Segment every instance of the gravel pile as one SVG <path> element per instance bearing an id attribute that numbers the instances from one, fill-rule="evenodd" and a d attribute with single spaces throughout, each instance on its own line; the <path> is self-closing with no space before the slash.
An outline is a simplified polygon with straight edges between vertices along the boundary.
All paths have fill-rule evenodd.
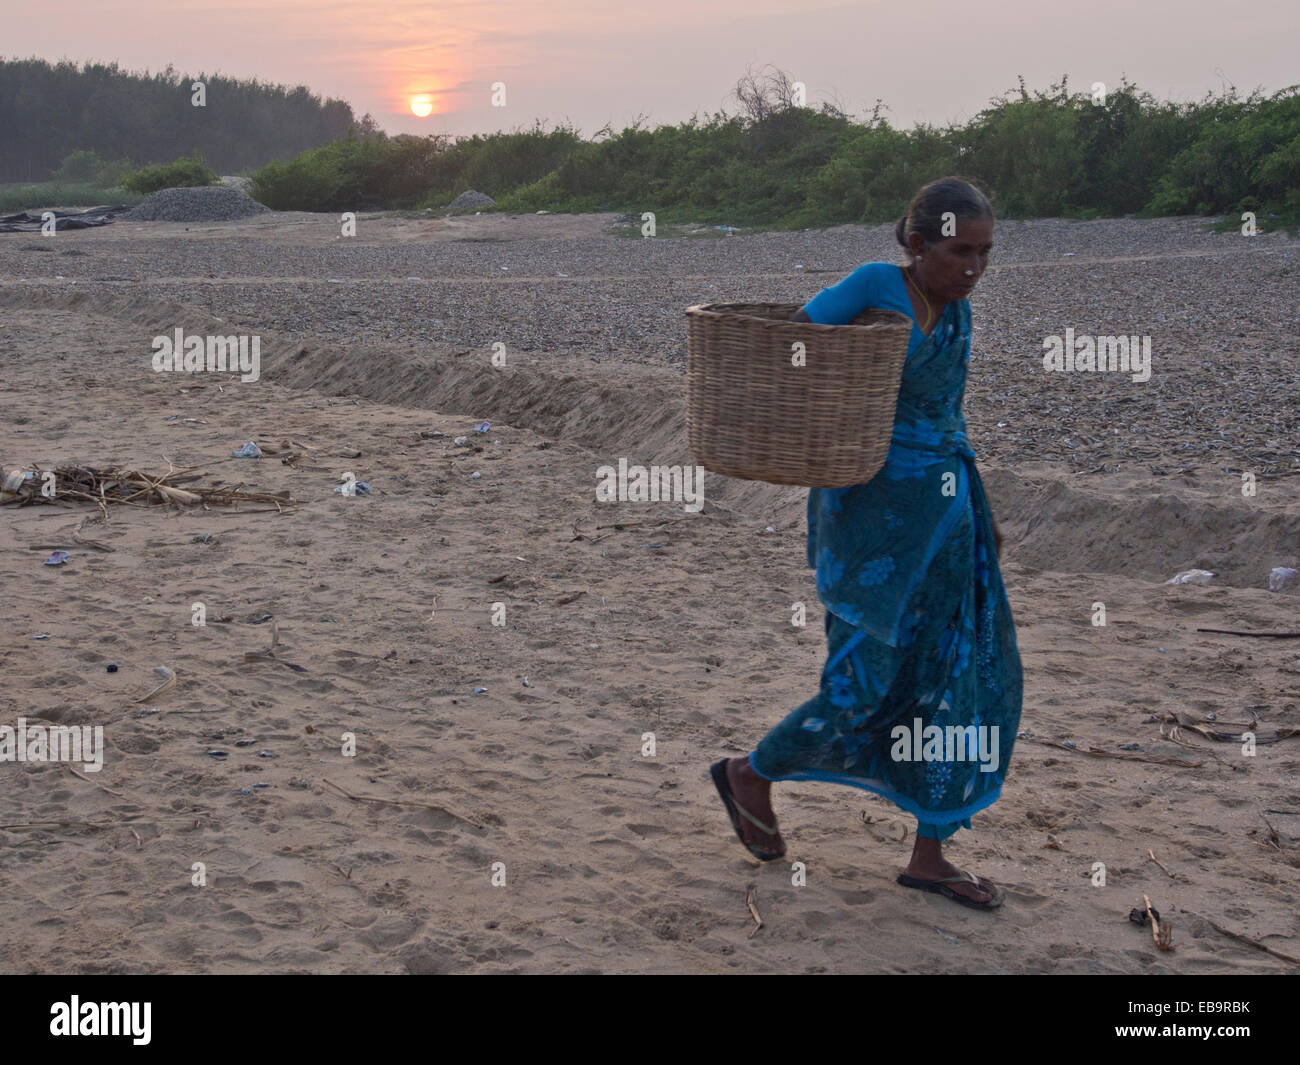
<path id="1" fill-rule="evenodd" d="M 235 220 L 267 212 L 268 208 L 254 200 L 238 189 L 220 186 L 165 188 L 149 196 L 122 218 L 136 221 L 213 222 Z"/>
<path id="2" fill-rule="evenodd" d="M 496 206 L 496 202 L 487 195 L 471 189 L 457 196 L 445 209 L 454 210 L 477 209 Z"/>

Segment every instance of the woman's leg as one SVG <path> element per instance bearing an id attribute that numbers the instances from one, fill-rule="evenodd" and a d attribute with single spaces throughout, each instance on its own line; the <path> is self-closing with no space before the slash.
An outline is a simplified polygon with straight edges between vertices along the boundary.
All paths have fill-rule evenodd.
<path id="1" fill-rule="evenodd" d="M 776 823 L 770 800 L 771 782 L 753 769 L 748 756 L 730 758 L 727 763 L 727 776 L 735 801 L 750 814 L 770 826 Z M 763 850 L 775 853 L 784 849 L 784 843 L 779 835 L 770 835 L 748 821 L 741 818 L 741 830 L 746 842 Z"/>
<path id="2" fill-rule="evenodd" d="M 916 832 L 916 839 L 911 859 L 906 871 L 906 875 L 923 880 L 937 880 L 959 875 L 961 871 L 942 858 L 941 841 L 948 838 L 961 827 L 970 828 L 968 820 L 962 823 L 936 824 L 919 823 Z M 996 885 L 981 876 L 978 884 L 960 881 L 947 885 L 959 894 L 981 903 L 990 901 L 996 893 Z"/>

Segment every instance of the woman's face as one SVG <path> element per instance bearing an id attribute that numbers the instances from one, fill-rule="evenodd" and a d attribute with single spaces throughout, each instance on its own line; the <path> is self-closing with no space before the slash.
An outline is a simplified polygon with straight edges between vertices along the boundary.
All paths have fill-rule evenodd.
<path id="1" fill-rule="evenodd" d="M 993 220 L 976 218 L 958 219 L 955 223 L 955 234 L 927 246 L 920 234 L 912 233 L 909 240 L 915 262 L 916 274 L 927 292 L 945 303 L 968 298 L 987 266 L 989 254 L 993 246 Z"/>

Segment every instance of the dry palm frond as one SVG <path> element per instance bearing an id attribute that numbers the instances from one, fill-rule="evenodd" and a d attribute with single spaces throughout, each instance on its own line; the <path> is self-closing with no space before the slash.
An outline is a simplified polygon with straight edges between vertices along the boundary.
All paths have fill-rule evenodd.
<path id="1" fill-rule="evenodd" d="M 192 506 L 233 505 L 246 502 L 272 504 L 278 510 L 294 504 L 287 491 L 274 493 L 249 491 L 243 483 L 186 488 L 177 487 L 200 480 L 203 475 L 178 468 L 168 461 L 168 473 L 158 476 L 120 467 L 64 466 L 51 469 L 13 470 L 6 475 L 0 488 L 0 505 L 24 506 L 68 501 L 93 503 L 105 513 L 109 505 L 150 506 Z M 53 477 L 54 493 L 48 498 L 41 489 Z"/>

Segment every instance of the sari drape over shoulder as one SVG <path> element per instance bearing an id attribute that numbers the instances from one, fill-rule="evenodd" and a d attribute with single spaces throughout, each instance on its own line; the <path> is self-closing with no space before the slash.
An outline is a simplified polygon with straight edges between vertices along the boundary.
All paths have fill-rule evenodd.
<path id="1" fill-rule="evenodd" d="M 809 490 L 807 554 L 825 610 L 829 652 L 819 694 L 793 711 L 765 737 L 750 757 L 754 770 L 771 780 L 825 780 L 857 786 L 887 796 L 940 838 L 998 799 L 1011 757 L 1021 712 L 1022 674 L 1015 630 L 994 547 L 992 520 L 961 410 L 970 351 L 970 310 L 966 300 L 949 303 L 928 338 L 915 329 L 901 380 L 890 450 L 884 467 L 869 483 L 845 488 Z M 921 736 L 933 737 L 935 725 L 948 742 L 922 750 Z M 900 740 L 899 725 L 908 730 L 905 746 Z M 972 752 L 980 730 L 982 747 Z"/>

